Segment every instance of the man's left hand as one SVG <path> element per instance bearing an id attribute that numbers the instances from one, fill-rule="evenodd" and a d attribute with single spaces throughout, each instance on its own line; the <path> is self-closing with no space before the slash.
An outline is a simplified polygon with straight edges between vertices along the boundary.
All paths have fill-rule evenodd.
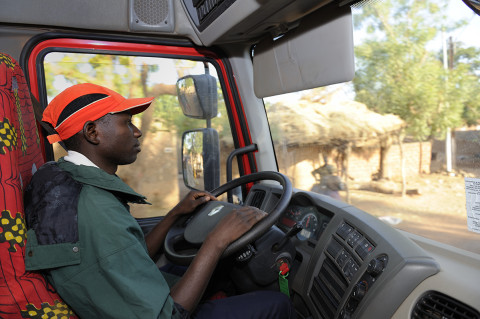
<path id="1" fill-rule="evenodd" d="M 211 200 L 217 200 L 217 198 L 209 193 L 204 191 L 191 191 L 172 209 L 172 213 L 178 216 L 187 214 L 191 213 L 199 206 Z"/>

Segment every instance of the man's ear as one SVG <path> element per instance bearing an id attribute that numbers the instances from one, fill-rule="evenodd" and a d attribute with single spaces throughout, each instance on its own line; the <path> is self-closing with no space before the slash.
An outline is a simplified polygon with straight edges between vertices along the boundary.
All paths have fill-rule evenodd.
<path id="1" fill-rule="evenodd" d="M 84 125 L 83 129 L 83 133 L 84 137 L 88 142 L 92 144 L 97 145 L 99 144 L 98 135 L 98 131 L 97 124 L 93 121 L 87 121 Z"/>

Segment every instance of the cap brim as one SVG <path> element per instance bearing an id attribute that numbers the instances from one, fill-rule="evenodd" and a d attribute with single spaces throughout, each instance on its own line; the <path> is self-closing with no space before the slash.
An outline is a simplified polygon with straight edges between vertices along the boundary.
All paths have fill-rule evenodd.
<path id="1" fill-rule="evenodd" d="M 113 113 L 128 112 L 133 115 L 140 113 L 144 111 L 150 106 L 154 99 L 154 97 L 150 97 L 146 98 L 140 98 L 126 99 L 116 107 L 108 113 Z"/>

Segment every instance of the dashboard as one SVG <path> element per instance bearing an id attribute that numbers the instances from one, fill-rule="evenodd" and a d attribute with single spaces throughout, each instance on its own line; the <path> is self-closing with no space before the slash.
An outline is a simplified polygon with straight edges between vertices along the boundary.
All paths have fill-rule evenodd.
<path id="1" fill-rule="evenodd" d="M 286 234 L 300 225 L 302 230 L 295 232 L 291 239 L 295 246 L 295 255 L 289 280 L 290 296 L 301 318 L 480 318 L 480 281 L 479 277 L 480 259 L 478 255 L 467 252 L 395 229 L 375 217 L 350 205 L 316 193 L 295 190 L 290 203 L 275 225 Z M 245 202 L 266 211 L 274 207 L 281 194 L 281 186 L 266 184 L 255 184 Z"/>

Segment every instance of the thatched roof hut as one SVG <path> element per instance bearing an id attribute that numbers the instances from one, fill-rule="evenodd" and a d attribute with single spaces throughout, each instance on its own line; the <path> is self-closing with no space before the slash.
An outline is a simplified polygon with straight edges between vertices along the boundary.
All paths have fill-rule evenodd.
<path id="1" fill-rule="evenodd" d="M 382 115 L 369 110 L 364 104 L 354 101 L 329 102 L 325 104 L 301 100 L 293 104 L 277 103 L 269 107 L 268 111 L 273 133 L 283 143 L 290 147 L 313 145 L 337 147 L 349 143 L 352 148 L 377 146 L 394 135 L 398 134 L 405 127 L 405 122 L 397 116 L 390 114 Z"/>
<path id="2" fill-rule="evenodd" d="M 405 126 L 405 122 L 396 115 L 388 114 L 384 115 L 371 111 L 364 104 L 353 101 L 345 101 L 321 103 L 304 100 L 299 100 L 293 104 L 279 103 L 269 106 L 268 113 L 275 141 L 286 146 L 290 155 L 278 159 L 283 161 L 282 166 L 287 168 L 288 175 L 292 178 L 299 176 L 298 180 L 305 181 L 312 168 L 327 163 L 327 158 L 334 150 L 335 162 L 340 165 L 339 170 L 346 184 L 348 181 L 348 162 L 352 150 L 356 152 L 372 152 L 380 150 L 380 159 L 378 177 L 382 179 L 385 169 L 385 153 L 396 137 L 399 137 Z M 316 163 L 314 152 L 324 155 L 324 163 Z M 312 167 L 307 169 L 305 167 L 306 163 L 312 163 Z M 299 161 L 303 166 L 296 169 Z M 349 193 L 347 188 L 347 201 L 349 201 Z M 309 189 L 304 184 L 300 186 Z"/>

